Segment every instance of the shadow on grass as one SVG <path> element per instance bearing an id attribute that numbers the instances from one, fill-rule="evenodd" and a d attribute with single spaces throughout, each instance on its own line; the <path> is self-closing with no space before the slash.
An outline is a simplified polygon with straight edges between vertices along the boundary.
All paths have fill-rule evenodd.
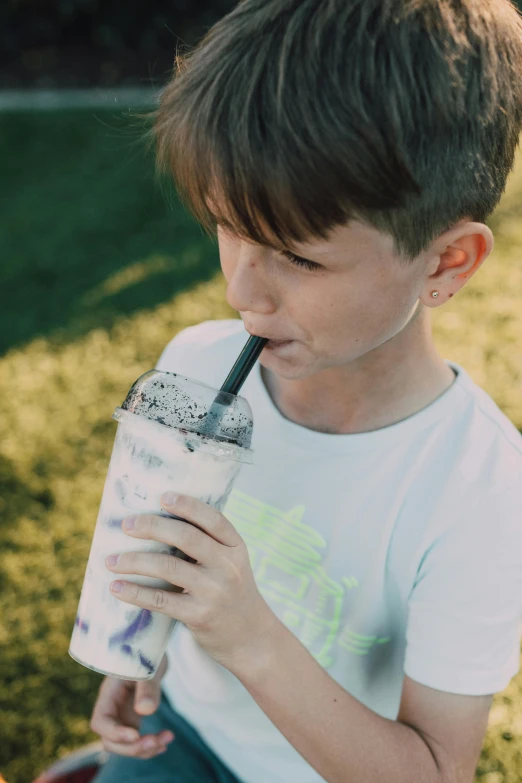
<path id="1" fill-rule="evenodd" d="M 144 308 L 150 308 L 212 277 L 219 268 L 218 248 L 184 210 L 172 190 L 171 205 L 155 180 L 153 154 L 144 144 L 145 121 L 112 112 L 92 111 L 18 112 L 3 114 L 0 123 L 0 154 L 5 171 L 0 183 L 3 208 L 0 242 L 0 288 L 2 295 L 0 354 L 35 337 L 62 331 L 72 337 L 95 326 L 109 326 L 117 317 Z"/>

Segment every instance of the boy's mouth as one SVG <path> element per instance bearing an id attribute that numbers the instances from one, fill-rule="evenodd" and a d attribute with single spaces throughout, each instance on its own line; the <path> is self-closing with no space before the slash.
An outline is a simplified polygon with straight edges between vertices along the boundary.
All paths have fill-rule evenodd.
<path id="1" fill-rule="evenodd" d="M 288 348 L 296 341 L 293 340 L 270 340 L 266 343 L 265 347 L 268 351 L 272 351 L 277 353 L 281 352 L 282 354 Z"/>
<path id="2" fill-rule="evenodd" d="M 261 337 L 268 340 L 264 348 L 271 349 L 276 349 L 288 345 L 295 341 L 292 339 L 280 338 L 272 337 L 265 335 L 254 333 L 247 329 L 248 333 L 254 336 Z"/>
<path id="3" fill-rule="evenodd" d="M 283 338 L 277 338 L 266 335 L 265 335 L 254 333 L 247 329 L 248 333 L 252 336 L 260 337 L 266 339 L 270 342 L 274 344 L 278 344 L 292 341 L 291 339 Z"/>
<path id="4" fill-rule="evenodd" d="M 289 344 L 294 341 L 290 339 L 286 339 L 264 338 L 269 340 L 268 341 L 265 346 L 265 348 L 270 348 L 272 349 L 281 347 Z M 263 335 L 257 335 L 255 336 L 263 337 Z"/>

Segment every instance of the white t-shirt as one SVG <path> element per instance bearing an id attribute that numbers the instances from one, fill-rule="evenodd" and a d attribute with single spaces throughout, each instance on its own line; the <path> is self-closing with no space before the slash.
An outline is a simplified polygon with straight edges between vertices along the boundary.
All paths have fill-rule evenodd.
<path id="1" fill-rule="evenodd" d="M 485 391 L 476 385 L 461 365 L 445 360 L 459 374 L 450 388 L 423 410 L 398 423 L 374 431 L 352 434 L 329 434 L 312 431 L 285 418 L 271 402 L 257 363 L 239 393 L 249 401 L 254 416 L 253 465 L 244 464 L 223 512 L 246 541 L 259 590 L 278 617 L 343 688 L 380 716 L 397 719 L 404 674 L 429 687 L 458 694 L 492 694 L 503 690 L 519 671 L 522 607 L 522 436 Z M 223 762 L 245 783 L 317 783 L 324 780 L 288 742 L 236 677 L 215 661 L 195 642 L 192 633 L 179 622 L 168 645 L 169 668 L 162 687 L 172 706 L 190 722 Z M 179 332 L 163 352 L 157 367 L 220 387 L 248 338 L 241 320 L 207 321 Z"/>

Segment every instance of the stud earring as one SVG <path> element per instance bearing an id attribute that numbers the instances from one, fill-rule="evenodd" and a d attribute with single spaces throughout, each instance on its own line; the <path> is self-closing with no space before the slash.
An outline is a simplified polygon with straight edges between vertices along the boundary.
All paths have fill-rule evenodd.
<path id="1" fill-rule="evenodd" d="M 431 296 L 435 298 L 436 297 L 440 294 L 439 293 L 438 291 L 433 291 L 431 294 Z"/>

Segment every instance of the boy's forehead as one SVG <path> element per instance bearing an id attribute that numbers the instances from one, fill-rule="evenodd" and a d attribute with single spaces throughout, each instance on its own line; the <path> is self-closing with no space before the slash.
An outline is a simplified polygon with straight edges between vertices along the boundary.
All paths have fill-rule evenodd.
<path id="1" fill-rule="evenodd" d="M 318 256 L 334 256 L 344 253 L 348 250 L 367 249 L 386 251 L 391 251 L 393 247 L 392 238 L 372 227 L 352 219 L 348 224 L 334 227 L 328 231 L 326 239 L 311 237 L 301 242 L 288 242 L 284 245 L 275 237 L 260 220 L 262 231 L 268 238 L 265 246 L 276 251 L 289 250 L 301 256 L 311 255 Z M 230 224 L 229 220 L 217 221 L 226 229 Z M 245 237 L 246 242 L 252 241 Z"/>
<path id="2" fill-rule="evenodd" d="M 393 253 L 394 244 L 392 237 L 379 231 L 375 228 L 354 218 L 344 224 L 335 226 L 328 231 L 325 238 L 311 237 L 301 242 L 288 242 L 283 246 L 278 238 L 274 236 L 261 217 L 257 218 L 263 234 L 268 238 L 265 246 L 277 251 L 288 250 L 300 256 L 314 255 L 316 257 L 333 257 L 345 254 L 348 249 L 356 252 L 361 250 L 386 253 Z M 221 208 L 226 201 L 216 196 L 207 198 L 213 214 L 218 216 L 217 223 L 225 229 L 230 228 L 233 223 L 227 216 L 227 212 Z M 245 236 L 245 241 L 251 241 Z"/>
<path id="3" fill-rule="evenodd" d="M 394 246 L 392 237 L 353 218 L 349 223 L 335 227 L 329 231 L 326 239 L 313 239 L 295 246 L 300 255 L 313 254 L 317 256 L 340 256 L 347 251 L 355 252 L 368 251 L 383 253 L 393 253 Z"/>

